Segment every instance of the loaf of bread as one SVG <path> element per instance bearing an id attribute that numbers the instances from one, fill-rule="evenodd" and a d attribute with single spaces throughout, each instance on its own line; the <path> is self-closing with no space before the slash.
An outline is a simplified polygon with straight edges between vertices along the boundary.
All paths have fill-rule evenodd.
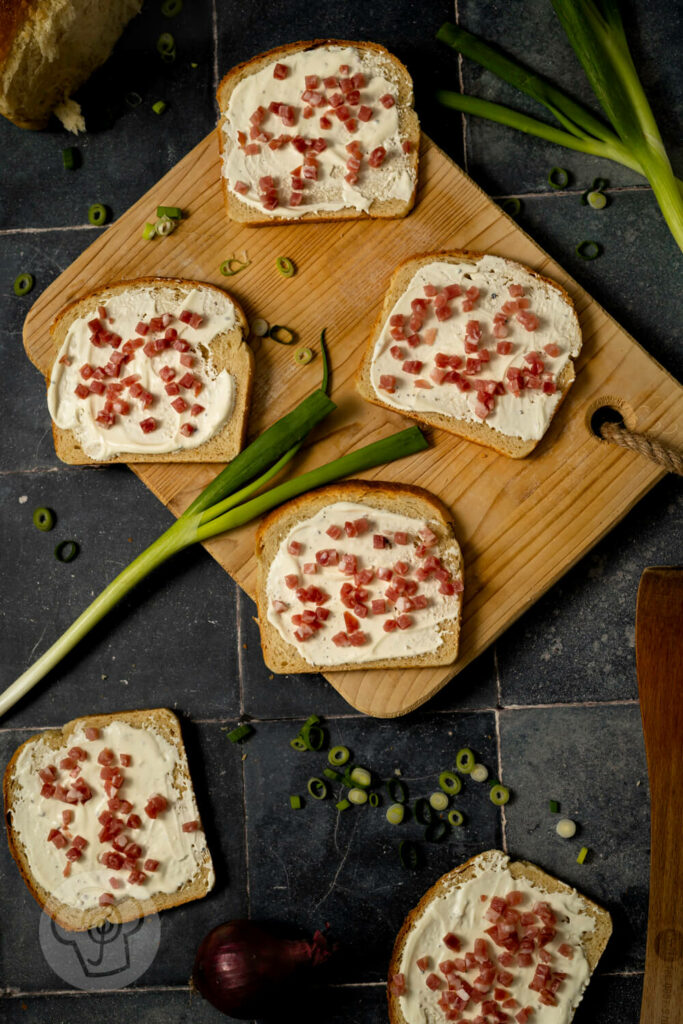
<path id="1" fill-rule="evenodd" d="M 573 303 L 561 286 L 514 261 L 482 253 L 453 251 L 422 254 L 406 260 L 393 274 L 357 376 L 357 389 L 367 400 L 491 448 L 514 459 L 528 456 L 542 439 L 575 378 L 574 361 L 581 349 L 581 331 Z"/>
<path id="2" fill-rule="evenodd" d="M 100 462 L 228 462 L 240 451 L 246 432 L 253 371 L 253 355 L 247 343 L 248 325 L 242 309 L 228 293 L 212 285 L 172 278 L 142 278 L 102 287 L 65 307 L 50 326 L 54 345 L 54 362 L 46 383 L 57 456 L 71 465 Z"/>
<path id="3" fill-rule="evenodd" d="M 106 920 L 126 922 L 203 897 L 214 887 L 214 870 L 197 809 L 178 718 L 166 708 L 83 717 L 30 737 L 13 755 L 4 773 L 4 805 L 10 851 L 30 891 L 44 910 L 66 930 L 81 931 L 100 926 Z"/>
<path id="4" fill-rule="evenodd" d="M 233 220 L 254 224 L 288 223 L 294 220 L 333 220 L 368 217 L 395 218 L 406 216 L 414 204 L 417 181 L 419 125 L 413 106 L 412 78 L 401 62 L 376 43 L 324 39 L 287 45 L 268 51 L 232 69 L 222 80 L 216 93 L 221 114 L 217 128 L 227 213 Z"/>
<path id="5" fill-rule="evenodd" d="M 345 669 L 449 665 L 457 658 L 462 603 L 463 571 L 460 549 L 454 534 L 451 513 L 435 496 L 420 488 L 390 483 L 348 481 L 319 489 L 291 501 L 270 514 L 261 525 L 256 537 L 258 619 L 265 662 L 277 673 L 314 672 L 324 668 Z"/>
<path id="6" fill-rule="evenodd" d="M 94 3 L 90 0 L 0 0 L 0 113 L 21 128 L 43 129 L 53 111 L 70 131 L 84 130 L 85 124 L 78 105 L 70 97 L 108 57 L 127 23 L 141 8 L 143 0 L 109 0 L 106 4 Z"/>
<path id="7" fill-rule="evenodd" d="M 489 850 L 471 859 L 440 878 L 407 916 L 395 942 L 389 968 L 388 1000 L 390 1024 L 436 1024 L 452 1020 L 505 1020 L 520 1024 L 569 1024 L 613 930 L 609 912 L 527 861 L 512 862 L 502 851 Z"/>

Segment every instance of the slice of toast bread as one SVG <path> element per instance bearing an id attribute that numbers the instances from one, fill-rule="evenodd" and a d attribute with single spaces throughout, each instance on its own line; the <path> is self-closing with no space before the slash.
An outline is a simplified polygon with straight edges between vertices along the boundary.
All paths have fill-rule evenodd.
<path id="1" fill-rule="evenodd" d="M 565 290 L 555 282 L 514 261 L 464 249 L 417 254 L 400 264 L 393 273 L 356 377 L 356 388 L 365 399 L 487 447 L 512 458 L 525 458 L 535 449 L 542 437 L 526 438 L 503 432 L 487 421 L 476 416 L 465 418 L 432 409 L 407 407 L 399 398 L 377 391 L 372 379 L 373 364 L 377 356 L 377 347 L 392 311 L 418 271 L 435 263 L 451 264 L 462 269 L 463 277 L 475 269 L 483 259 L 509 283 L 520 281 L 538 290 L 538 294 L 560 308 L 568 338 L 558 340 L 569 356 L 555 380 L 556 393 L 547 398 L 539 391 L 533 391 L 534 401 L 554 404 L 545 432 L 575 379 L 574 359 L 580 351 L 581 337 L 578 319 L 572 300 Z M 425 360 L 420 376 L 432 387 L 430 370 L 436 353 L 445 350 L 460 354 L 464 366 L 466 357 L 463 343 L 466 319 L 477 320 L 481 317 L 485 331 L 492 326 L 493 312 L 479 308 L 476 303 L 473 310 L 462 319 L 458 348 L 435 341 L 431 349 L 422 345 L 417 351 L 401 341 L 395 342 L 403 351 L 403 358 Z M 513 363 L 524 367 L 523 349 L 533 350 L 538 336 L 516 325 L 514 314 L 509 318 L 508 329 L 513 331 Z M 502 369 L 496 369 L 496 339 L 490 330 L 481 341 L 491 353 L 491 360 L 482 366 L 480 377 L 488 379 L 502 379 Z M 443 333 L 449 330 L 449 321 L 444 326 L 430 319 L 429 323 Z M 436 389 L 435 394 L 451 388 L 454 396 L 460 396 L 452 383 Z M 390 372 L 400 372 L 402 362 L 394 360 Z M 499 303 L 510 298 L 507 290 L 498 297 Z M 458 313 L 457 298 L 452 308 Z M 431 397 L 431 389 L 421 393 Z M 465 377 L 465 386 L 473 379 Z M 469 282 L 464 279 L 463 291 Z"/>
<path id="2" fill-rule="evenodd" d="M 258 621 L 264 658 L 270 670 L 279 673 L 310 673 L 320 671 L 321 666 L 309 661 L 295 644 L 284 638 L 268 616 L 269 605 L 268 580 L 270 566 L 290 531 L 337 502 L 349 502 L 364 506 L 371 518 L 373 510 L 388 511 L 429 524 L 439 540 L 429 552 L 440 558 L 455 579 L 462 584 L 463 568 L 461 552 L 455 537 L 451 513 L 439 499 L 422 488 L 399 484 L 352 480 L 319 489 L 297 498 L 271 513 L 261 524 L 256 535 Z M 457 658 L 462 607 L 462 592 L 452 598 L 452 615 L 438 624 L 434 644 L 428 652 L 404 656 L 380 657 L 375 660 L 351 660 L 333 664 L 334 669 L 396 668 L 451 664 Z M 330 637 L 344 627 L 341 616 L 344 609 L 334 601 L 329 606 L 335 613 L 325 633 Z M 304 584 L 327 586 L 324 573 L 303 577 Z M 394 547 L 391 555 L 397 559 L 409 557 L 413 550 L 409 547 Z M 324 536 L 321 547 L 333 546 L 335 542 Z M 302 556 L 302 564 L 315 558 L 311 553 Z M 295 599 L 291 611 L 304 609 Z M 384 582 L 375 596 L 380 598 L 386 586 Z M 364 618 L 360 624 L 361 630 L 369 620 Z M 337 542 L 342 549 L 346 537 Z M 334 581 L 330 589 L 336 590 Z M 364 599 L 370 604 L 370 596 Z"/>
<path id="3" fill-rule="evenodd" d="M 230 316 L 235 324 L 214 337 L 206 348 L 200 344 L 200 353 L 213 379 L 224 369 L 232 376 L 235 390 L 232 411 L 223 427 L 202 443 L 170 452 L 121 452 L 108 458 L 94 459 L 86 454 L 74 430 L 60 427 L 53 422 L 53 434 L 56 452 L 61 460 L 72 465 L 151 462 L 196 462 L 209 463 L 230 461 L 241 449 L 246 434 L 253 375 L 253 355 L 247 342 L 248 326 L 245 314 L 237 302 L 224 290 L 213 285 L 185 279 L 146 277 L 128 281 L 120 281 L 95 290 L 65 306 L 56 316 L 50 328 L 53 345 L 54 361 L 58 358 L 72 326 L 81 319 L 88 321 L 98 317 L 97 309 L 111 301 L 150 292 L 170 311 L 179 308 L 193 292 L 199 292 L 202 301 Z M 147 411 L 131 403 L 140 420 L 153 414 L 159 402 L 170 402 L 171 398 L 162 393 L 163 381 L 159 380 L 154 405 Z M 91 347 L 94 363 L 104 364 L 113 350 L 106 348 L 97 352 Z M 192 330 L 174 320 L 174 324 L 191 343 Z M 135 364 L 123 367 L 121 378 L 134 371 Z M 51 378 L 55 371 L 56 362 L 45 380 L 49 391 Z M 188 405 L 195 400 L 191 391 L 180 393 L 188 398 Z M 110 327 L 114 332 L 118 326 L 115 321 Z"/>
<path id="4" fill-rule="evenodd" d="M 216 128 L 221 156 L 223 192 L 228 216 L 233 220 L 253 225 L 369 218 L 401 218 L 408 214 L 415 202 L 420 135 L 419 122 L 413 107 L 413 85 L 409 72 L 400 61 L 379 44 L 335 39 L 319 39 L 283 45 L 258 55 L 232 68 L 219 83 L 217 99 L 221 114 Z M 256 205 L 246 202 L 234 188 L 235 181 L 226 176 L 226 164 L 231 153 L 239 144 L 236 131 L 243 129 L 247 134 L 251 128 L 248 118 L 252 113 L 251 109 L 245 112 L 245 123 L 228 127 L 228 113 L 234 90 L 246 79 L 278 63 L 293 59 L 296 55 L 330 47 L 353 49 L 360 58 L 371 62 L 395 91 L 398 118 L 397 139 L 387 143 L 387 153 L 392 145 L 412 182 L 412 188 L 404 198 L 372 196 L 366 210 L 344 205 L 341 209 L 306 211 L 305 200 L 297 209 L 289 205 L 287 217 L 283 215 L 282 206 L 268 211 L 259 201 Z M 349 155 L 345 148 L 353 139 L 362 137 L 363 122 L 352 133 L 348 132 L 333 146 L 330 131 L 319 126 L 319 115 L 328 108 L 326 104 L 315 109 L 315 116 L 309 119 L 299 118 L 294 129 L 283 128 L 278 117 L 266 119 L 263 126 L 272 134 L 297 132 L 306 137 L 321 137 L 330 141 L 330 150 L 338 149 L 337 169 L 340 181 Z M 275 170 L 288 183 L 291 169 L 302 162 L 302 156 L 288 143 L 276 152 L 280 158 L 267 168 L 268 174 Z M 267 96 L 259 95 L 256 101 L 268 108 L 268 102 L 277 100 L 283 83 L 273 79 L 271 97 L 269 76 Z M 250 195 L 255 196 L 259 179 L 265 170 L 254 171 Z M 366 174 L 368 152 L 362 165 Z M 374 138 L 374 145 L 388 140 Z M 297 88 L 296 98 L 299 102 L 300 92 Z M 361 105 L 365 98 L 361 89 Z M 324 89 L 322 81 L 316 88 Z"/>
<path id="5" fill-rule="evenodd" d="M 213 864 L 199 820 L 179 720 L 170 710 L 159 708 L 87 716 L 73 720 L 60 729 L 52 729 L 33 735 L 17 749 L 6 767 L 3 782 L 4 806 L 9 849 L 28 888 L 43 910 L 67 931 L 84 931 L 108 921 L 129 921 L 201 898 L 214 887 Z M 180 869 L 188 877 L 172 891 L 154 891 L 154 874 L 149 871 L 143 886 L 135 886 L 135 896 L 126 881 L 130 868 L 114 871 L 108 868 L 102 880 L 100 862 L 89 859 L 112 849 L 111 844 L 98 842 L 99 814 L 109 806 L 99 777 L 101 768 L 87 750 L 99 750 L 83 739 L 86 727 L 102 731 L 113 725 L 125 729 L 128 740 L 140 731 L 148 733 L 146 751 L 152 738 L 167 759 L 162 771 L 170 805 L 161 818 L 166 828 L 183 828 L 176 816 L 187 813 L 200 826 L 186 842 L 191 846 L 194 871 Z M 72 829 L 78 834 L 91 826 L 91 840 L 82 859 L 71 865 L 68 881 L 78 880 L 77 871 L 83 870 L 82 882 L 96 894 L 84 902 L 93 903 L 100 884 L 113 894 L 115 901 L 111 906 L 78 906 L 82 899 L 63 900 L 61 872 L 66 850 L 49 848 L 52 861 L 46 869 L 56 881 L 56 892 L 39 882 L 32 867 L 32 837 L 45 844 L 51 828 L 69 829 L 62 824 L 62 811 L 71 809 L 74 816 Z M 65 758 L 78 737 L 86 753 L 83 768 L 94 781 L 92 798 L 81 805 L 41 796 L 38 770 Z M 143 848 L 138 866 L 145 872 L 144 861 L 158 853 L 161 843 L 153 821 L 136 801 L 134 808 L 143 824 L 124 833 Z M 164 785 L 148 756 L 140 766 L 141 788 Z M 116 875 L 122 883 L 120 888 L 110 888 L 108 875 Z M 131 787 L 125 783 L 118 792 L 125 798 Z M 132 764 L 124 773 L 136 773 L 135 755 Z M 36 817 L 35 831 L 26 823 Z M 28 801 L 25 811 L 20 805 Z"/>

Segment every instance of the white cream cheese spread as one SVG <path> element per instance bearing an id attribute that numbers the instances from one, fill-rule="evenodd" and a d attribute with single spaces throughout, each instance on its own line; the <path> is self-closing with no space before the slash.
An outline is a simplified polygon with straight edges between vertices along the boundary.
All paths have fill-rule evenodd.
<path id="1" fill-rule="evenodd" d="M 236 327 L 235 306 L 210 288 L 194 288 L 181 303 L 172 288 L 133 287 L 109 298 L 105 307 L 106 317 L 100 317 L 94 305 L 91 315 L 73 321 L 52 368 L 48 393 L 48 408 L 57 427 L 72 430 L 87 457 L 103 461 L 122 453 L 160 454 L 195 448 L 216 435 L 227 423 L 235 407 L 235 379 L 226 369 L 216 372 L 211 361 L 211 345 L 217 336 Z M 168 323 L 141 335 L 136 328 L 162 316 Z M 155 353 L 149 348 L 158 339 L 160 345 L 168 332 L 175 339 Z M 179 319 L 184 314 L 195 314 L 197 327 Z M 94 334 L 89 324 L 99 319 L 104 333 Z M 128 361 L 113 366 L 123 354 Z M 114 346 L 105 340 L 113 334 Z"/>
<path id="2" fill-rule="evenodd" d="M 182 765 L 177 749 L 152 726 L 139 729 L 116 719 L 100 729 L 98 739 L 88 740 L 84 727 L 71 735 L 67 744 L 56 750 L 40 739 L 27 745 L 16 759 L 12 827 L 24 849 L 32 875 L 42 887 L 68 905 L 83 911 L 98 906 L 101 893 L 111 893 L 116 899 L 131 896 L 143 901 L 158 893 L 172 894 L 208 865 L 210 889 L 213 885 L 214 876 L 203 830 L 183 831 L 183 824 L 197 821 L 198 813 L 191 785 L 179 789 L 176 772 Z M 116 812 L 124 821 L 133 812 L 140 818 L 139 827 L 126 829 L 123 834 L 140 847 L 139 866 L 145 880 L 134 884 L 128 880 L 132 868 L 124 866 L 116 870 L 101 863 L 100 857 L 115 850 L 111 843 L 99 841 L 102 824 L 98 819 L 109 808 L 98 758 L 106 748 L 116 752 L 115 765 L 122 764 L 120 754 L 129 755 L 130 766 L 121 768 L 125 780 L 117 792 L 120 799 L 133 804 L 133 811 Z M 39 770 L 55 765 L 59 781 L 68 786 L 74 780 L 58 766 L 72 748 L 81 748 L 86 754 L 79 774 L 94 794 L 87 802 L 68 803 L 53 797 L 42 797 Z M 152 819 L 144 810 L 153 795 L 165 797 L 169 807 Z M 75 836 L 87 841 L 78 860 L 66 860 L 67 848 Z M 55 829 L 67 838 L 67 846 L 57 847 L 47 836 Z M 155 871 L 145 870 L 145 861 L 150 859 L 159 863 Z M 62 820 L 64 811 L 71 812 L 72 820 L 67 827 Z M 119 887 L 111 887 L 112 876 L 120 882 Z"/>
<path id="3" fill-rule="evenodd" d="M 443 642 L 442 627 L 458 617 L 461 602 L 462 572 L 456 544 L 437 549 L 437 534 L 441 540 L 445 534 L 440 524 L 402 515 L 360 503 L 336 501 L 295 526 L 284 539 L 270 565 L 267 578 L 268 618 L 282 636 L 312 665 L 325 666 L 412 657 L 437 650 Z M 377 547 L 376 537 L 382 538 L 384 546 Z"/>
<path id="4" fill-rule="evenodd" d="M 440 414 L 472 422 L 482 422 L 510 437 L 536 441 L 542 437 L 562 396 L 557 381 L 571 357 L 577 356 L 581 346 L 581 333 L 573 307 L 554 286 L 550 286 L 518 265 L 499 257 L 486 255 L 475 264 L 446 262 L 438 259 L 419 268 L 387 317 L 373 350 L 370 375 L 373 388 L 382 401 L 399 409 Z M 499 385 L 491 397 L 480 398 L 482 381 Z M 445 290 L 450 287 L 457 293 L 451 298 Z M 439 305 L 447 309 L 440 320 Z M 425 303 L 423 314 L 414 306 Z"/>
<path id="5" fill-rule="evenodd" d="M 323 46 L 290 53 L 243 78 L 234 88 L 222 120 L 224 143 L 223 174 L 230 190 L 251 208 L 294 220 L 306 213 L 326 213 L 350 208 L 366 213 L 375 199 L 409 201 L 416 185 L 416 160 L 412 145 L 399 128 L 399 79 L 391 58 L 373 50 L 353 47 Z M 274 77 L 275 68 L 284 69 L 282 78 Z M 412 103 L 412 94 L 404 102 Z"/>
<path id="6" fill-rule="evenodd" d="M 471 955 L 476 939 L 484 939 L 492 961 L 503 974 L 504 986 L 496 973 L 483 998 L 496 1001 L 511 1022 L 528 1006 L 534 1009 L 528 1017 L 530 1024 L 568 1024 L 581 998 L 591 973 L 581 942 L 582 936 L 594 931 L 595 919 L 585 911 L 583 899 L 575 892 L 549 892 L 523 878 L 514 878 L 508 869 L 509 857 L 498 851 L 490 851 L 475 859 L 475 877 L 429 902 L 414 922 L 403 949 L 399 970 L 405 979 L 405 992 L 400 997 L 400 1006 L 407 1024 L 441 1024 L 448 1019 L 439 1002 L 446 989 L 445 977 L 438 964 Z M 540 961 L 535 954 L 528 966 L 519 966 L 514 955 L 506 968 L 498 959 L 503 952 L 485 933 L 492 925 L 485 915 L 494 897 L 504 898 L 513 890 L 523 895 L 514 909 L 520 914 L 531 914 L 535 905 L 541 901 L 549 906 L 555 918 L 555 937 L 541 948 L 546 951 L 549 971 L 564 974 L 554 997 L 557 1005 L 546 1005 L 539 1000 L 539 992 L 529 988 Z M 462 1012 L 462 1018 L 468 1020 L 484 1012 L 484 1002 L 471 1000 Z M 456 977 L 465 978 L 471 987 L 482 967 L 476 965 L 467 972 L 457 971 Z M 449 934 L 460 940 L 460 949 L 455 953 L 442 941 Z M 425 983 L 431 971 L 441 978 L 441 985 L 432 989 Z M 504 1007 L 506 999 L 516 1000 L 517 1006 Z M 456 981 L 452 990 L 454 1000 L 460 987 Z M 422 969 L 416 965 L 418 959 L 422 961 Z M 536 918 L 536 927 L 544 924 Z"/>

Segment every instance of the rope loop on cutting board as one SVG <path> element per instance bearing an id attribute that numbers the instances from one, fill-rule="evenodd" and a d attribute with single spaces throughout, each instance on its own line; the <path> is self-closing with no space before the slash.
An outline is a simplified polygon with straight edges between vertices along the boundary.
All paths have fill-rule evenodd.
<path id="1" fill-rule="evenodd" d="M 621 446 L 643 455 L 660 465 L 670 472 L 683 476 L 683 455 L 678 451 L 664 444 L 651 436 L 631 431 L 624 426 L 613 422 L 605 422 L 600 427 L 600 435 L 604 440 Z"/>

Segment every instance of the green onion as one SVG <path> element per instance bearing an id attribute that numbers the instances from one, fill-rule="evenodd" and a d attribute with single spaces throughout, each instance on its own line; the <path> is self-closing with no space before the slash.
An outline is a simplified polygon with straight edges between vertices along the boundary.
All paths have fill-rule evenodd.
<path id="1" fill-rule="evenodd" d="M 551 799 L 549 802 L 549 806 L 551 813 L 558 813 L 560 808 L 559 802 Z"/>
<path id="2" fill-rule="evenodd" d="M 263 337 L 269 333 L 270 326 L 267 320 L 257 317 L 250 323 L 250 330 L 253 335 L 257 337 Z"/>
<path id="3" fill-rule="evenodd" d="M 316 725 L 321 723 L 320 717 L 315 714 L 311 714 L 304 724 L 304 727 L 309 726 Z"/>
<path id="4" fill-rule="evenodd" d="M 509 790 L 502 784 L 498 783 L 491 787 L 489 794 L 489 798 L 494 805 L 499 806 L 507 804 L 509 800 L 510 796 Z"/>
<path id="5" fill-rule="evenodd" d="M 167 217 L 173 219 L 178 220 L 182 219 L 183 215 L 182 211 L 179 207 L 169 206 L 157 206 L 156 216 L 159 218 Z"/>
<path id="6" fill-rule="evenodd" d="M 454 772 L 448 771 L 442 771 L 439 776 L 439 786 L 444 792 L 450 795 L 456 795 L 461 791 L 462 785 L 461 779 Z"/>
<path id="7" fill-rule="evenodd" d="M 465 819 L 463 813 L 456 809 L 451 809 L 448 814 L 448 821 L 452 826 L 457 827 L 463 825 Z"/>
<path id="8" fill-rule="evenodd" d="M 148 222 L 144 226 L 142 232 L 142 238 L 145 240 L 150 240 L 154 238 L 157 233 L 157 228 L 155 224 Z"/>
<path id="9" fill-rule="evenodd" d="M 348 790 L 347 797 L 350 802 L 354 804 L 359 805 L 366 803 L 368 799 L 367 794 L 364 789 L 358 787 L 354 787 Z"/>
<path id="10" fill-rule="evenodd" d="M 607 198 L 604 193 L 596 190 L 588 192 L 587 197 L 587 202 L 590 207 L 597 210 L 605 208 L 607 204 Z"/>
<path id="11" fill-rule="evenodd" d="M 142 104 L 142 98 L 138 92 L 132 91 L 126 94 L 124 98 L 125 102 L 129 107 L 134 108 Z"/>
<path id="12" fill-rule="evenodd" d="M 402 867 L 413 870 L 419 866 L 419 853 L 416 844 L 410 840 L 402 840 L 399 844 L 399 857 Z"/>
<path id="13" fill-rule="evenodd" d="M 66 540 L 59 543 L 54 550 L 54 555 L 59 562 L 66 563 L 73 561 L 77 556 L 80 549 L 78 544 L 73 540 Z"/>
<path id="14" fill-rule="evenodd" d="M 155 114 L 159 115 L 163 114 L 167 106 L 166 102 L 162 100 L 158 100 L 152 104 L 152 109 Z"/>
<path id="15" fill-rule="evenodd" d="M 342 776 L 332 768 L 326 767 L 323 771 L 324 776 L 332 781 L 340 781 L 342 778 Z"/>
<path id="16" fill-rule="evenodd" d="M 242 261 L 235 257 L 230 257 L 221 264 L 219 269 L 221 274 L 226 277 L 233 276 L 250 265 L 250 261 Z"/>
<path id="17" fill-rule="evenodd" d="M 429 796 L 429 803 L 434 810 L 439 811 L 443 811 L 447 809 L 449 801 L 448 795 L 444 792 L 440 791 L 436 791 Z"/>
<path id="18" fill-rule="evenodd" d="M 319 800 L 325 799 L 328 794 L 328 787 L 326 782 L 322 779 L 318 777 L 311 777 L 308 781 L 307 788 L 309 793 L 314 799 Z"/>
<path id="19" fill-rule="evenodd" d="M 335 804 L 337 811 L 344 811 L 352 806 L 348 799 L 343 799 Z"/>
<path id="20" fill-rule="evenodd" d="M 588 848 L 582 847 L 579 852 L 578 857 L 577 855 L 576 861 L 579 865 L 584 863 L 589 852 Z"/>
<path id="21" fill-rule="evenodd" d="M 376 807 L 380 805 L 381 799 L 377 792 L 371 792 L 369 795 L 369 802 L 372 807 Z"/>
<path id="22" fill-rule="evenodd" d="M 413 813 L 416 821 L 420 824 L 425 826 L 430 824 L 434 817 L 432 805 L 426 798 L 418 798 L 415 802 Z"/>
<path id="23" fill-rule="evenodd" d="M 54 527 L 55 521 L 54 513 L 49 508 L 43 507 L 38 507 L 33 513 L 33 523 L 38 529 L 44 532 L 50 531 Z"/>
<path id="24" fill-rule="evenodd" d="M 295 333 L 288 327 L 281 325 L 275 325 L 270 328 L 269 337 L 273 340 L 281 344 L 288 345 L 292 343 L 295 339 Z"/>
<path id="25" fill-rule="evenodd" d="M 514 218 L 518 216 L 522 208 L 522 203 L 518 197 L 508 197 L 502 201 L 500 205 L 502 210 L 510 216 Z"/>
<path id="26" fill-rule="evenodd" d="M 564 818 L 558 821 L 556 825 L 556 831 L 559 836 L 566 839 L 573 838 L 577 830 L 576 824 L 572 819 Z"/>
<path id="27" fill-rule="evenodd" d="M 301 809 L 303 805 L 303 801 L 299 795 L 290 795 L 289 800 L 290 808 L 295 809 Z"/>
<path id="28" fill-rule="evenodd" d="M 556 166 L 551 169 L 548 175 L 548 182 L 552 188 L 557 190 L 565 188 L 569 182 L 569 172 L 562 168 Z"/>
<path id="29" fill-rule="evenodd" d="M 392 778 L 386 783 L 390 797 L 393 801 L 404 805 L 407 801 L 407 788 L 403 782 L 396 778 Z"/>
<path id="30" fill-rule="evenodd" d="M 348 748 L 341 745 L 333 746 L 328 753 L 328 760 L 331 765 L 342 766 L 350 759 L 350 752 Z"/>
<path id="31" fill-rule="evenodd" d="M 24 272 L 18 275 L 13 284 L 14 294 L 20 297 L 29 293 L 34 288 L 34 278 L 32 274 Z"/>
<path id="32" fill-rule="evenodd" d="M 307 365 L 313 358 L 314 352 L 309 348 L 303 348 L 297 350 L 294 355 L 294 360 L 297 365 Z"/>
<path id="33" fill-rule="evenodd" d="M 489 773 L 487 768 L 482 764 L 476 763 L 470 772 L 470 776 L 473 781 L 480 783 L 485 782 L 488 778 Z"/>
<path id="34" fill-rule="evenodd" d="M 307 749 L 313 751 L 319 751 L 324 746 L 325 736 L 323 729 L 317 723 L 311 722 L 306 722 L 302 728 L 300 735 Z"/>
<path id="35" fill-rule="evenodd" d="M 278 257 L 276 260 L 276 266 L 279 273 L 283 276 L 288 278 L 293 276 L 296 272 L 296 268 L 292 260 L 286 257 Z"/>
<path id="36" fill-rule="evenodd" d="M 163 0 L 161 7 L 161 14 L 167 17 L 174 17 L 179 14 L 183 7 L 183 0 Z"/>
<path id="37" fill-rule="evenodd" d="M 168 32 L 164 32 L 158 37 L 156 45 L 158 53 L 162 56 L 175 54 L 175 40 L 173 35 Z"/>
<path id="38" fill-rule="evenodd" d="M 393 825 L 398 825 L 402 823 L 405 815 L 405 808 L 403 803 L 394 803 L 386 810 L 386 818 L 389 823 Z"/>
<path id="39" fill-rule="evenodd" d="M 254 732 L 253 728 L 248 724 L 242 724 L 231 731 L 227 734 L 227 738 L 234 744 L 241 743 Z"/>
<path id="40" fill-rule="evenodd" d="M 97 226 L 103 225 L 108 220 L 108 212 L 106 208 L 103 204 L 97 203 L 92 205 L 91 205 L 88 211 L 88 220 L 90 224 Z"/>
<path id="41" fill-rule="evenodd" d="M 602 247 L 598 242 L 591 240 L 585 240 L 576 245 L 576 252 L 578 256 L 585 260 L 592 260 L 598 257 L 602 251 Z"/>
<path id="42" fill-rule="evenodd" d="M 369 787 L 372 781 L 371 774 L 368 770 L 360 766 L 356 766 L 352 770 L 349 777 L 355 785 L 365 788 Z"/>
<path id="43" fill-rule="evenodd" d="M 290 740 L 290 746 L 294 749 L 298 751 L 304 751 L 308 749 L 305 743 L 302 738 L 298 736 Z"/>
<path id="44" fill-rule="evenodd" d="M 73 147 L 67 147 L 62 150 L 63 165 L 64 169 L 72 170 L 76 168 L 77 164 L 77 150 Z"/>
<path id="45" fill-rule="evenodd" d="M 456 755 L 456 770 L 462 774 L 467 774 L 471 773 L 476 764 L 474 754 L 470 748 L 461 748 Z"/>
<path id="46" fill-rule="evenodd" d="M 667 223 L 679 246 L 683 250 L 683 183 L 674 177 L 658 128 L 634 66 L 616 0 L 552 0 L 557 15 L 611 124 L 610 129 L 586 108 L 542 78 L 466 31 L 450 23 L 443 24 L 436 37 L 483 66 L 545 106 L 562 126 L 561 130 L 504 106 L 455 92 L 443 91 L 436 94 L 439 101 L 452 109 L 487 118 L 569 148 L 616 161 L 647 177 Z"/>
<path id="47" fill-rule="evenodd" d="M 167 217 L 163 217 L 157 221 L 155 227 L 158 234 L 163 237 L 173 232 L 177 225 L 176 221 Z"/>
<path id="48" fill-rule="evenodd" d="M 448 833 L 448 825 L 443 821 L 439 819 L 436 819 L 430 823 L 425 830 L 425 839 L 429 842 L 440 842 L 445 838 Z"/>

